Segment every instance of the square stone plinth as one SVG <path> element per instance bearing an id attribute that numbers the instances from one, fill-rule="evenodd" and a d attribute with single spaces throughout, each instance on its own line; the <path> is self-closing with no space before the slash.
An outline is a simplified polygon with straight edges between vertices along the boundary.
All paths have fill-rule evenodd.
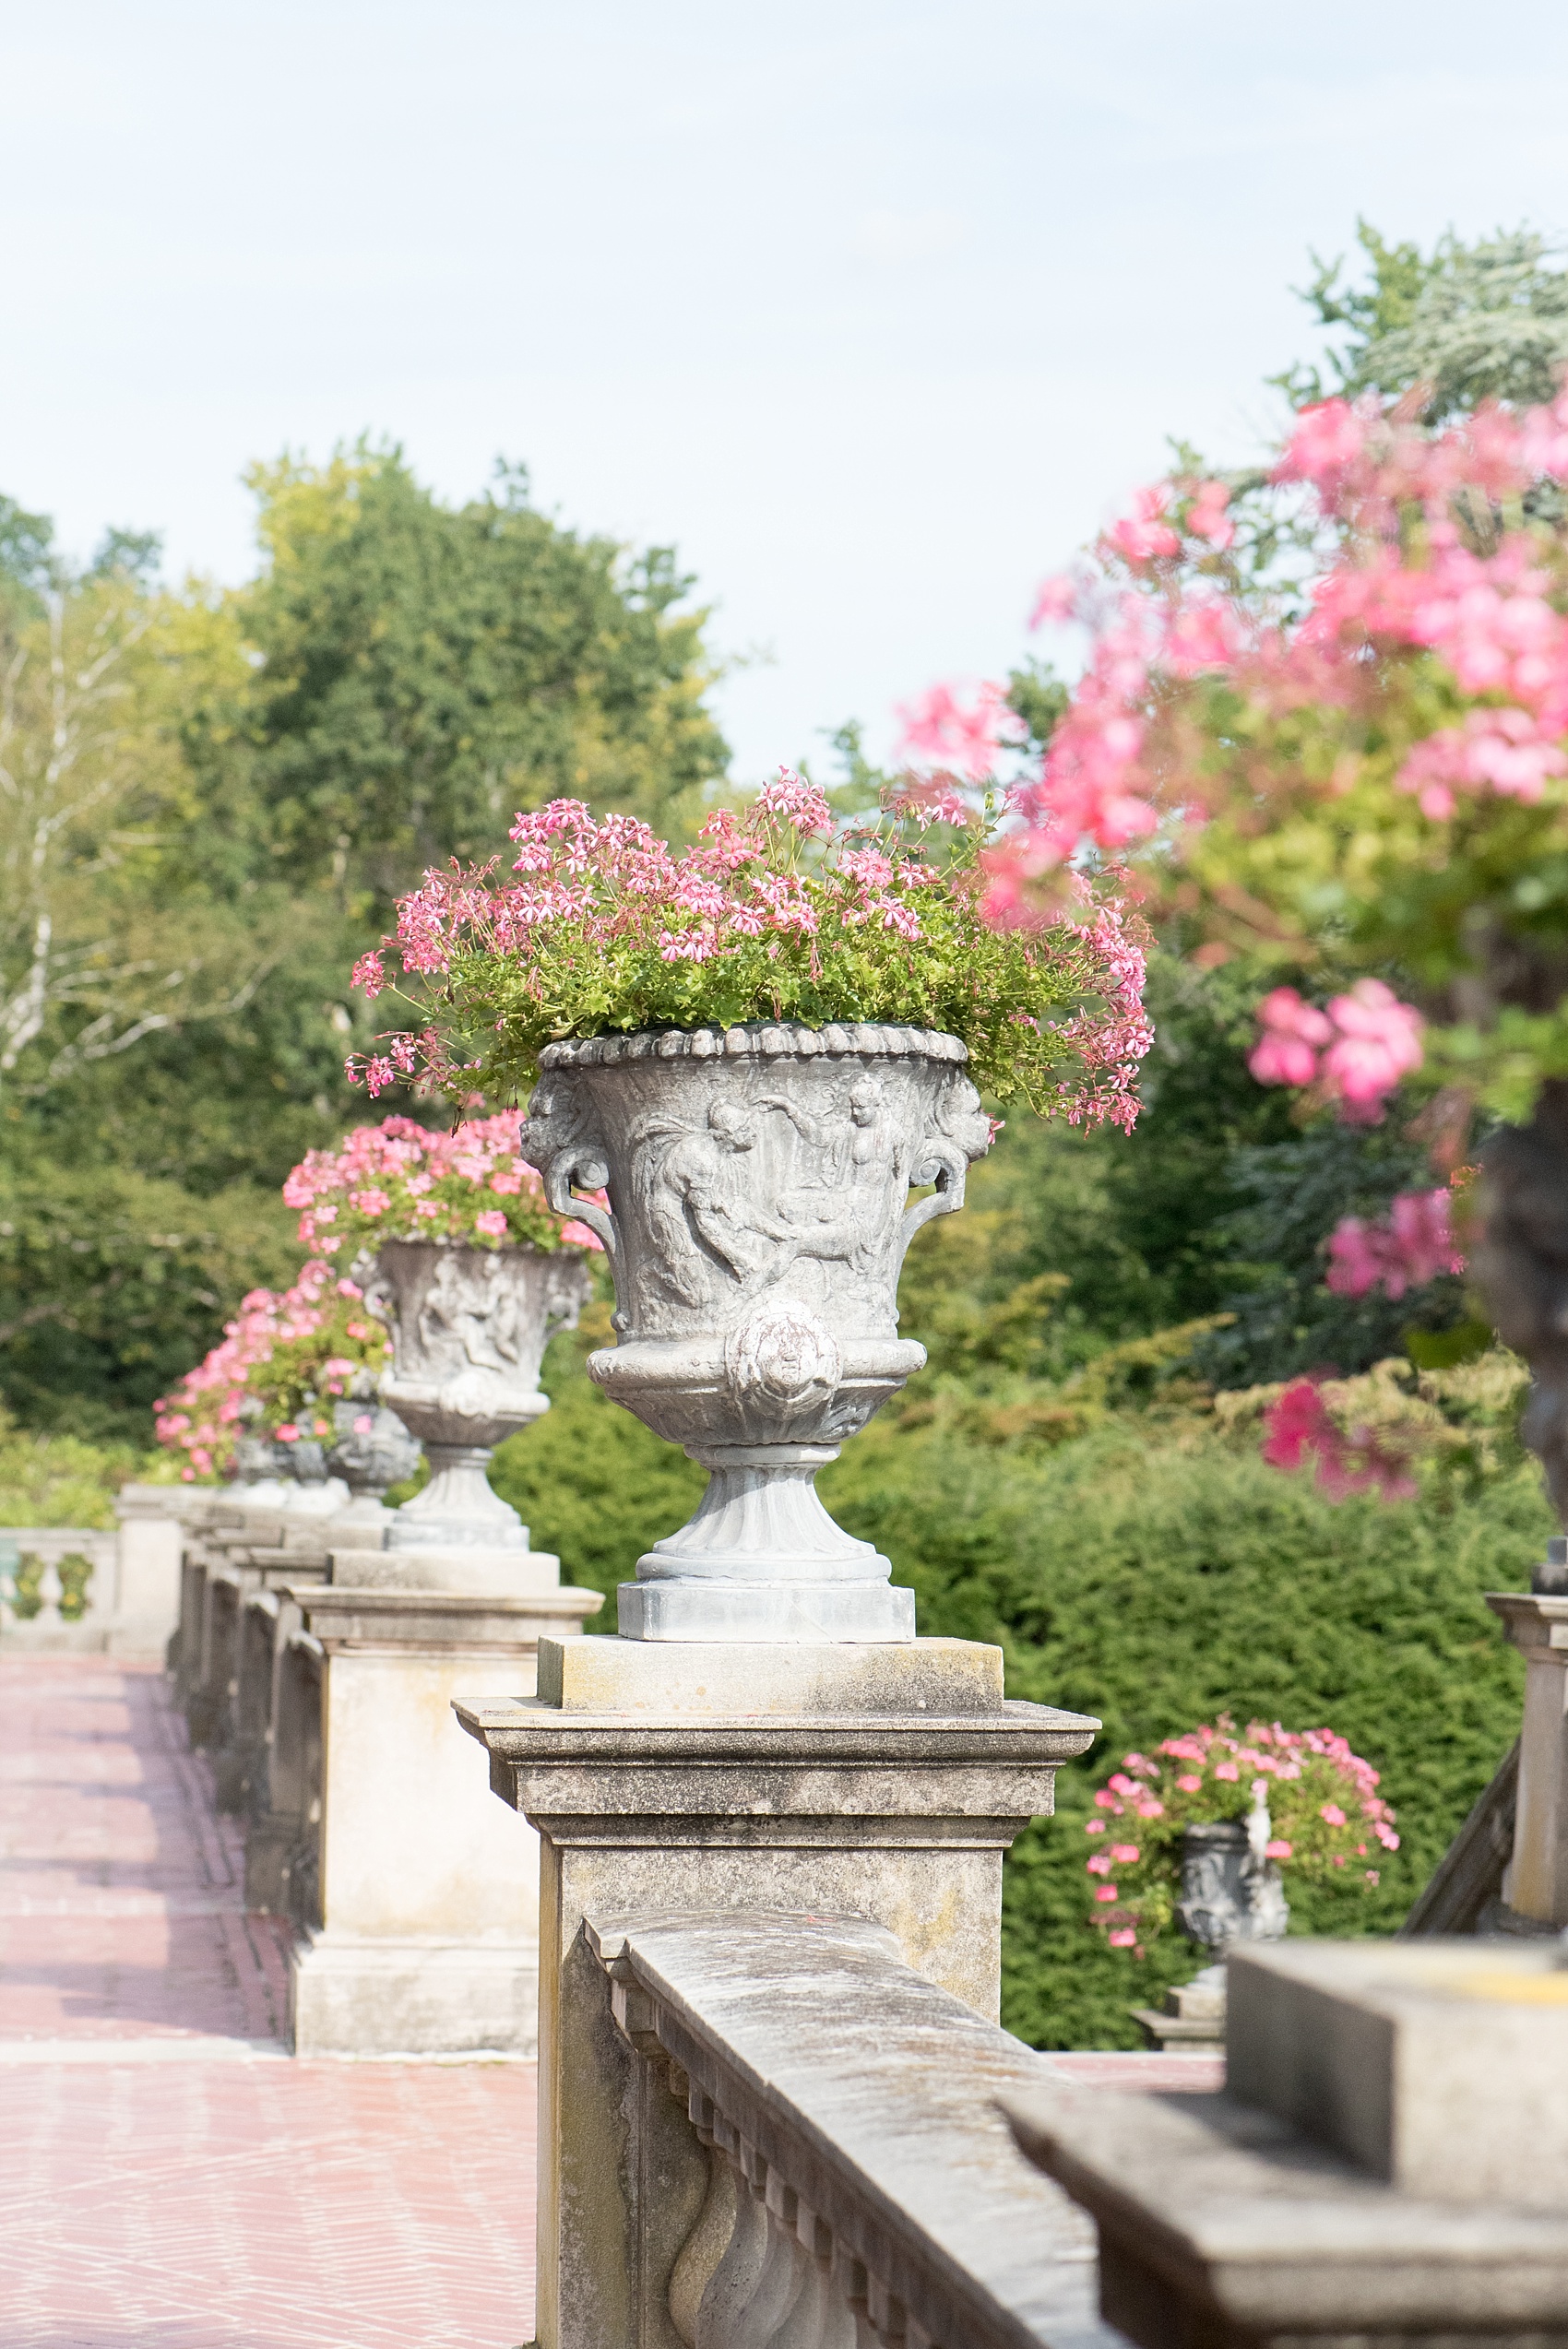
<path id="1" fill-rule="evenodd" d="M 540 1635 L 578 1623 L 603 1603 L 599 1594 L 552 1587 L 527 1598 L 386 1587 L 348 1588 L 339 1583 L 289 1591 L 322 1649 L 319 1868 L 322 1928 L 295 1952 L 291 1966 L 291 2022 L 296 2054 L 377 2056 L 487 2052 L 531 2056 L 537 2042 L 537 1847 L 532 1830 L 493 1802 L 477 1757 L 452 1720 L 452 1699 L 460 1689 L 497 1702 L 531 1694 Z"/>
<path id="2" fill-rule="evenodd" d="M 610 2011 L 605 1976 L 585 1938 L 584 1915 L 726 1909 L 861 1916 L 890 1928 L 908 1963 L 992 2021 L 999 2009 L 1002 1857 L 1024 1824 L 1052 1808 L 1055 1767 L 1087 1749 L 1099 1724 L 1085 1716 L 1004 1700 L 1000 1650 L 947 1640 L 868 1647 L 682 1646 L 587 1638 L 540 1641 L 539 1697 L 521 1704 L 458 1702 L 458 1718 L 490 1753 L 493 1789 L 533 1822 L 540 1836 L 539 2339 L 542 2349 L 634 2349 L 624 2314 L 652 2185 L 672 2210 L 697 2189 L 690 2130 L 671 2099 L 644 2096 Z"/>
<path id="3" fill-rule="evenodd" d="M 598 1713 L 641 1717 L 871 1714 L 965 1716 L 1000 1714 L 1004 1701 L 1002 1649 L 973 1642 L 936 1640 L 861 1646 L 786 1647 L 775 1644 L 649 1644 L 590 1636 L 543 1639 L 539 1655 L 539 1701 L 572 1714 Z"/>

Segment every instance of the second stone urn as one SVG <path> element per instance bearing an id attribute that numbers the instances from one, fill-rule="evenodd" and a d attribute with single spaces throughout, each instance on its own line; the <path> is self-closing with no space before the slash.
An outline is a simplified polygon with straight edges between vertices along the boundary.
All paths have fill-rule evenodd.
<path id="1" fill-rule="evenodd" d="M 550 1408 L 538 1382 L 545 1345 L 558 1328 L 574 1325 L 590 1288 L 589 1275 L 576 1249 L 490 1248 L 401 1239 L 382 1243 L 366 1293 L 366 1304 L 391 1330 L 393 1370 L 381 1388 L 386 1402 L 426 1451 L 431 1482 L 395 1513 L 386 1544 L 389 1549 L 528 1549 L 528 1528 L 490 1487 L 485 1473 L 494 1446 Z"/>
<path id="2" fill-rule="evenodd" d="M 709 1488 L 690 1523 L 653 1545 L 619 1595 L 621 1635 L 643 1640 L 882 1643 L 914 1638 L 913 1593 L 890 1587 L 890 1562 L 833 1523 L 814 1491 L 814 1473 L 926 1359 L 921 1346 L 897 1336 L 897 1284 L 907 1244 L 926 1219 L 961 1206 L 968 1167 L 988 1148 L 992 1133 L 956 1038 L 898 1026 L 776 1024 L 581 1039 L 546 1047 L 521 1141 L 556 1210 L 583 1219 L 604 1240 L 616 1281 L 618 1346 L 589 1356 L 588 1372 L 606 1392 L 710 1470 Z M 605 1191 L 608 1209 L 576 1194 Z M 911 1188 L 936 1186 L 912 1204 Z"/>

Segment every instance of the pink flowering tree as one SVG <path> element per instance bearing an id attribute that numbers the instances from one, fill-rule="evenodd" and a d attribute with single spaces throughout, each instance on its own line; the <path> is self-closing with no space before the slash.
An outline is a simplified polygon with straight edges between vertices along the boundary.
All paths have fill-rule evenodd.
<path id="1" fill-rule="evenodd" d="M 1090 1922 L 1116 1947 L 1145 1956 L 1173 1919 L 1180 1881 L 1182 1836 L 1190 1824 L 1245 1817 L 1261 1787 L 1274 1829 L 1267 1856 L 1280 1866 L 1288 1894 L 1296 1880 L 1361 1895 L 1379 1883 L 1378 1860 L 1399 1847 L 1395 1812 L 1378 1794 L 1379 1774 L 1329 1728 L 1289 1731 L 1277 1723 L 1251 1722 L 1242 1733 L 1223 1714 L 1217 1722 L 1163 1740 L 1152 1756 L 1130 1752 L 1098 1793 L 1086 1829 Z"/>
<path id="2" fill-rule="evenodd" d="M 260 1289 L 248 1293 L 220 1343 L 155 1408 L 157 1439 L 182 1457 L 182 1478 L 193 1482 L 232 1473 L 236 1439 L 248 1431 L 265 1432 L 286 1443 L 333 1434 L 332 1406 L 360 1394 L 371 1394 L 386 1358 L 386 1333 L 365 1309 L 362 1288 L 321 1260 L 308 1262 L 288 1291 Z"/>
<path id="3" fill-rule="evenodd" d="M 515 819 L 509 863 L 432 872 L 399 904 L 397 935 L 356 967 L 355 982 L 374 996 L 393 982 L 422 1019 L 350 1066 L 373 1093 L 410 1077 L 464 1097 L 519 1098 L 531 1084 L 540 1049 L 552 1038 L 648 1028 L 722 1026 L 751 1020 L 891 1022 L 955 1033 L 968 1045 L 977 1083 L 1001 1100 L 1022 1097 L 1042 1113 L 1129 1126 L 1137 1111 L 1134 1079 L 1151 1036 L 1142 1005 L 1144 958 L 1114 881 L 1071 875 L 1044 920 L 1001 929 L 981 919 L 993 833 L 990 809 L 945 788 L 917 793 L 909 810 L 847 825 L 837 824 L 825 794 L 784 769 L 742 813 L 719 810 L 679 859 L 644 825 L 564 800 Z M 927 852 L 932 825 L 944 853 Z"/>
<path id="4" fill-rule="evenodd" d="M 389 1239 L 427 1239 L 482 1247 L 529 1246 L 549 1252 L 565 1245 L 598 1251 L 601 1243 L 584 1223 L 557 1216 L 546 1203 L 540 1175 L 519 1154 L 517 1117 L 505 1114 L 461 1122 L 447 1134 L 396 1115 L 352 1131 L 337 1150 L 311 1151 L 283 1184 L 284 1203 L 300 1211 L 300 1240 L 318 1258 L 340 1257 L 349 1265 Z"/>
<path id="5" fill-rule="evenodd" d="M 1047 744 L 1013 783 L 1007 832 L 982 855 L 987 918 L 1004 929 L 1054 919 L 1080 870 L 1111 857 L 1133 867 L 1150 907 L 1203 967 L 1237 961 L 1259 986 L 1255 1077 L 1297 1089 L 1304 1109 L 1362 1123 L 1420 1109 L 1442 1175 L 1483 1142 L 1474 1266 L 1503 1338 L 1530 1359 L 1536 1382 L 1526 1429 L 1568 1512 L 1568 392 L 1552 405 L 1516 412 L 1490 406 L 1437 433 L 1375 397 L 1324 400 L 1301 413 L 1268 484 L 1308 558 L 1295 573 L 1242 558 L 1226 484 L 1181 473 L 1143 492 L 1079 568 L 1042 588 L 1036 618 L 1079 623 L 1087 637 L 1084 670 Z M 1330 1270 L 1343 1295 L 1455 1265 L 1460 1253 L 1447 1201 L 1408 1193 L 1381 1232 L 1341 1228 Z M 954 714 L 933 703 L 911 730 L 916 751 L 968 750 L 953 772 L 974 773 L 976 734 L 988 728 L 997 761 L 1007 742 L 992 694 Z"/>

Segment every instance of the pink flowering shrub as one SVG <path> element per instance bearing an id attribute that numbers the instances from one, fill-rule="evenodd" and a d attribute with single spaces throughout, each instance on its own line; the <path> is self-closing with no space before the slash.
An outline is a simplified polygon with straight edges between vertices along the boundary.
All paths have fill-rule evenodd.
<path id="1" fill-rule="evenodd" d="M 1380 1774 L 1329 1728 L 1287 1731 L 1280 1725 L 1252 1721 L 1241 1734 L 1223 1714 L 1217 1722 L 1161 1741 L 1153 1757 L 1130 1752 L 1094 1797 L 1095 1810 L 1084 1831 L 1093 1847 L 1085 1868 L 1092 1887 L 1088 1917 L 1111 1943 L 1142 1957 L 1172 1920 L 1180 1884 L 1182 1836 L 1190 1824 L 1246 1817 L 1261 1786 L 1273 1827 L 1267 1855 L 1279 1865 L 1289 1892 L 1292 1878 L 1363 1892 L 1380 1880 L 1375 1860 L 1400 1845 L 1393 1809 L 1377 1793 Z"/>
<path id="2" fill-rule="evenodd" d="M 1396 1195 L 1386 1220 L 1372 1222 L 1355 1216 L 1343 1218 L 1329 1239 L 1326 1286 L 1335 1294 L 1360 1299 L 1380 1287 L 1394 1300 L 1442 1275 L 1462 1273 L 1467 1261 L 1455 1243 L 1451 1218 L 1452 1192 L 1443 1187 Z"/>
<path id="3" fill-rule="evenodd" d="M 952 791 L 921 795 L 896 819 L 837 830 L 824 795 L 784 769 L 742 813 L 719 810 L 680 859 L 643 824 L 562 800 L 514 821 L 512 866 L 433 872 L 398 905 L 397 937 L 356 967 L 355 981 L 373 996 L 386 985 L 390 953 L 430 1016 L 350 1065 L 373 1094 L 415 1075 L 461 1099 L 478 1091 L 517 1098 L 533 1079 L 540 1049 L 553 1038 L 640 1029 L 719 1027 L 754 1020 L 892 1023 L 952 1032 L 968 1045 L 977 1083 L 1002 1099 L 1021 1096 L 1040 1112 L 1130 1125 L 1137 1111 L 1133 1081 L 1151 1035 L 1142 1007 L 1144 957 L 1113 892 L 1075 876 L 1048 924 L 997 930 L 981 919 L 989 822 Z M 944 702 L 917 719 L 971 768 L 994 735 L 994 709 L 969 722 Z M 957 845 L 940 866 L 910 835 L 941 817 Z"/>
<path id="4" fill-rule="evenodd" d="M 1215 1415 L 1221 1427 L 1239 1435 L 1261 1421 L 1264 1461 L 1283 1471 L 1311 1471 L 1319 1489 L 1331 1501 L 1371 1492 L 1386 1501 L 1412 1498 L 1426 1470 L 1474 1490 L 1517 1467 L 1520 1457 L 1516 1417 L 1529 1377 L 1527 1364 L 1504 1347 L 1497 1347 L 1445 1369 L 1420 1370 L 1405 1357 L 1389 1358 L 1349 1379 L 1318 1375 L 1217 1395 Z"/>
<path id="5" fill-rule="evenodd" d="M 1142 491 L 1080 567 L 1041 588 L 1035 620 L 1084 627 L 1087 652 L 1064 716 L 1011 789 L 1012 825 L 985 855 L 988 919 L 1052 918 L 1073 864 L 1087 850 L 1125 858 L 1144 888 L 1184 924 L 1202 963 L 1241 956 L 1267 982 L 1253 1069 L 1261 1081 L 1300 1086 L 1348 1119 L 1376 1119 L 1396 1086 L 1417 1077 L 1513 1120 L 1528 1118 L 1541 1079 L 1568 1068 L 1568 1010 L 1560 983 L 1568 938 L 1568 389 L 1550 407 L 1517 413 L 1490 406 L 1436 433 L 1374 398 L 1328 400 L 1300 414 L 1267 489 L 1240 534 L 1225 483 L 1178 476 Z M 976 704 L 909 727 L 910 753 L 973 778 L 984 740 L 1003 743 L 992 687 Z M 1305 576 L 1258 560 L 1256 547 L 1280 519 L 1311 552 Z M 1307 977 L 1323 1007 L 1304 1001 L 1290 977 Z"/>
<path id="6" fill-rule="evenodd" d="M 1363 978 L 1346 993 L 1333 997 L 1323 1013 L 1303 1002 L 1294 988 L 1275 989 L 1257 1008 L 1261 1037 L 1248 1061 L 1256 1080 L 1313 1088 L 1321 1100 L 1336 1102 L 1345 1121 L 1360 1123 L 1380 1121 L 1387 1096 L 1422 1062 L 1422 1018 L 1380 980 Z"/>
<path id="7" fill-rule="evenodd" d="M 401 1116 L 353 1130 L 337 1151 L 311 1151 L 282 1187 L 285 1204 L 301 1210 L 299 1239 L 317 1258 L 347 1253 L 346 1262 L 390 1239 L 425 1239 L 491 1247 L 511 1244 L 552 1251 L 564 1244 L 598 1250 L 601 1243 L 580 1220 L 561 1218 L 547 1205 L 540 1177 L 518 1153 L 518 1118 L 505 1113 L 484 1120 L 469 1120 L 450 1133 L 436 1133 Z"/>
<path id="8" fill-rule="evenodd" d="M 305 1263 L 291 1288 L 279 1294 L 264 1289 L 249 1292 L 220 1344 L 155 1406 L 158 1441 L 185 1456 L 181 1477 L 187 1482 L 232 1473 L 236 1437 L 246 1432 L 268 1433 L 285 1441 L 331 1435 L 330 1405 L 358 1392 L 371 1392 L 386 1358 L 386 1332 L 365 1310 L 362 1289 L 319 1260 Z"/>
<path id="9" fill-rule="evenodd" d="M 1327 1382 L 1305 1377 L 1289 1382 L 1265 1413 L 1262 1457 L 1268 1465 L 1290 1471 L 1312 1464 L 1319 1489 L 1332 1501 L 1372 1491 L 1387 1501 L 1413 1498 L 1419 1488 L 1413 1465 L 1428 1446 L 1422 1440 L 1428 1430 L 1401 1414 L 1392 1426 L 1386 1415 L 1364 1417 L 1324 1392 Z M 1331 1407 L 1334 1399 L 1343 1406 L 1336 1414 Z M 1335 1381 L 1336 1388 L 1353 1383 Z"/>

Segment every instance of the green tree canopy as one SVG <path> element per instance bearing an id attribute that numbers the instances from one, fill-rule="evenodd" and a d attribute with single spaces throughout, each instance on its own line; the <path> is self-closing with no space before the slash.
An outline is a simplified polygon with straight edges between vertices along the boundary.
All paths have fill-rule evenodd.
<path id="1" fill-rule="evenodd" d="M 1342 332 L 1343 340 L 1323 363 L 1298 364 L 1275 379 L 1297 409 L 1334 395 L 1352 397 L 1370 390 L 1396 398 L 1420 385 L 1431 387 L 1423 414 L 1431 424 L 1443 423 L 1491 397 L 1519 405 L 1543 404 L 1554 397 L 1568 354 L 1568 275 L 1539 235 L 1523 228 L 1465 243 L 1450 231 L 1424 255 L 1414 242 L 1390 242 L 1363 219 L 1356 234 L 1372 270 L 1370 283 L 1346 283 L 1344 256 L 1325 265 L 1313 256 L 1317 273 L 1301 296 L 1325 329 Z"/>
<path id="2" fill-rule="evenodd" d="M 703 612 L 676 611 L 692 586 L 667 548 L 629 555 L 608 538 L 579 538 L 532 508 L 522 471 L 500 468 L 491 493 L 453 508 L 418 483 L 399 452 L 361 445 L 316 468 L 290 457 L 252 469 L 267 567 L 242 604 L 244 628 L 262 659 L 250 699 L 256 797 L 273 855 L 298 880 L 331 875 L 345 903 L 379 910 L 426 865 L 503 849 L 512 813 L 564 795 L 637 814 L 665 835 L 681 833 L 729 753 L 702 701 L 712 676 L 702 644 Z"/>

